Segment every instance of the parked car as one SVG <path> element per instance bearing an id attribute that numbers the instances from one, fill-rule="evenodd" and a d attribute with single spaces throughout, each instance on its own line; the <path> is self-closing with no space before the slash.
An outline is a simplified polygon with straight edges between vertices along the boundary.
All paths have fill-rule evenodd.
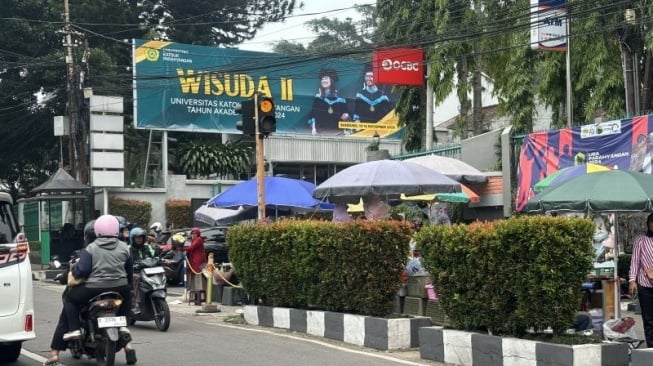
<path id="1" fill-rule="evenodd" d="M 35 338 L 32 273 L 31 266 L 28 254 L 29 250 L 28 242 L 24 233 L 20 233 L 12 210 L 13 200 L 7 192 L 0 192 L 0 278 L 3 284 L 0 288 L 0 336 L 0 363 L 8 363 L 16 361 L 20 354 L 23 342 Z"/>
<path id="2" fill-rule="evenodd" d="M 210 227 L 200 228 L 201 234 L 204 239 L 204 244 L 206 255 L 210 253 L 214 253 L 214 264 L 229 262 L 228 251 L 228 246 L 226 242 L 226 234 L 230 226 L 214 226 Z M 170 250 L 172 246 L 170 237 L 176 233 L 183 231 L 188 239 L 185 246 L 190 246 L 190 232 L 191 228 L 185 228 L 183 229 L 174 230 L 171 234 L 165 245 L 159 246 L 158 251 L 163 252 Z"/>

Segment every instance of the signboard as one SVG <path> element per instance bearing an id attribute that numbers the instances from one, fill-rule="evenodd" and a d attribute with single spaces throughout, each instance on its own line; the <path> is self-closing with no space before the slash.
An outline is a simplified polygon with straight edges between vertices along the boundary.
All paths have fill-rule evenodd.
<path id="1" fill-rule="evenodd" d="M 567 13 L 565 0 L 530 0 L 531 8 L 531 48 L 541 50 L 565 51 L 567 48 Z"/>
<path id="2" fill-rule="evenodd" d="M 614 169 L 632 170 L 653 173 L 653 115 L 649 115 L 627 119 L 610 121 L 554 131 L 532 133 L 526 136 L 520 152 L 516 206 L 518 212 L 525 207 L 527 200 L 534 196 L 533 186 L 538 182 L 557 170 L 570 166 L 588 163 L 592 163 L 604 165 Z"/>
<path id="3" fill-rule="evenodd" d="M 394 99 L 387 85 L 368 85 L 366 76 L 371 69 L 368 63 L 357 61 L 316 57 L 295 56 L 157 41 L 134 40 L 134 121 L 136 128 L 202 132 L 214 132 L 240 134 L 235 124 L 242 118 L 235 110 L 242 100 L 250 98 L 257 92 L 274 98 L 276 111 L 276 134 L 293 134 L 323 136 L 372 136 L 375 131 L 384 138 L 399 138 L 401 133 L 394 110 Z"/>
<path id="4" fill-rule="evenodd" d="M 392 49 L 376 50 L 373 54 L 373 66 L 375 79 L 380 83 L 384 83 L 396 85 L 423 86 L 425 74 L 424 71 L 424 57 L 423 50 L 410 48 L 396 48 Z"/>

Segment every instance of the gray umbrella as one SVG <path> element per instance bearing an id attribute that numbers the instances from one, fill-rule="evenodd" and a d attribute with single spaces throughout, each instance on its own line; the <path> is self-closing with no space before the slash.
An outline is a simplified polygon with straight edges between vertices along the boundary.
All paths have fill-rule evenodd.
<path id="1" fill-rule="evenodd" d="M 349 167 L 337 173 L 315 188 L 312 196 L 319 199 L 330 198 L 341 198 L 358 202 L 360 196 L 371 196 L 398 195 L 403 193 L 407 195 L 461 192 L 460 183 L 436 171 L 414 163 L 396 160 L 379 160 L 359 164 Z"/>
<path id="2" fill-rule="evenodd" d="M 460 160 L 443 156 L 435 155 L 428 155 L 405 159 L 404 161 L 415 163 L 437 171 L 457 181 L 460 181 L 466 183 L 479 183 L 486 182 L 488 178 L 485 174 L 472 166 Z"/>

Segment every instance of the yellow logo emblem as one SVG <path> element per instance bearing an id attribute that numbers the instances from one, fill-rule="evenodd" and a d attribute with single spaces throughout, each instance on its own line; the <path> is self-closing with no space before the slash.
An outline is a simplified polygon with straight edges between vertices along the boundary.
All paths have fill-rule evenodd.
<path id="1" fill-rule="evenodd" d="M 149 61 L 157 61 L 159 57 L 159 50 L 150 48 L 146 52 L 146 59 Z"/>

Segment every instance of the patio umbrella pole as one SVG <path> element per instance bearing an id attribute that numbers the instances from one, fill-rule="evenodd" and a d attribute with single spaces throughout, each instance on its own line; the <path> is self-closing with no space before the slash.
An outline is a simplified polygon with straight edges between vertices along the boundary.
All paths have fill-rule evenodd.
<path id="1" fill-rule="evenodd" d="M 613 219 L 614 239 L 614 262 L 613 277 L 615 284 L 614 298 L 615 306 L 615 319 L 621 319 L 621 304 L 620 300 L 621 296 L 621 281 L 618 275 L 618 259 L 620 252 L 619 252 L 618 229 L 618 215 L 615 213 L 613 213 Z"/>

